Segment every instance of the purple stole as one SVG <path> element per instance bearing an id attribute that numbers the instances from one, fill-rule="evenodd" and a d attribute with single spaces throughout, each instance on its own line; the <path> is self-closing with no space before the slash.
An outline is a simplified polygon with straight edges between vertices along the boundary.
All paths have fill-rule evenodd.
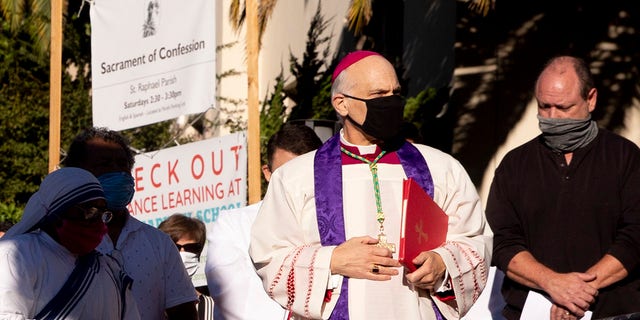
<path id="1" fill-rule="evenodd" d="M 314 161 L 314 175 L 315 199 L 318 227 L 322 246 L 338 245 L 346 241 L 345 236 L 343 205 L 342 178 L 342 166 L 340 146 L 340 134 L 336 134 L 321 146 L 316 153 Z M 433 199 L 434 193 L 434 187 L 431 175 L 425 159 L 419 151 L 411 143 L 405 143 L 396 151 L 406 176 L 413 178 Z M 341 292 L 336 305 L 330 317 L 333 320 L 349 320 L 348 305 L 348 277 L 343 277 Z M 442 318 L 434 304 L 433 306 L 438 319 Z"/>

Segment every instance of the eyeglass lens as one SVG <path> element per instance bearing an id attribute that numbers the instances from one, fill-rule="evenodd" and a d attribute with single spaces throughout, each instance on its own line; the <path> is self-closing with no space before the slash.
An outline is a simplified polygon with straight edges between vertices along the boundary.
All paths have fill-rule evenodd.
<path id="1" fill-rule="evenodd" d="M 103 208 L 91 207 L 86 208 L 79 206 L 76 207 L 78 208 L 83 212 L 84 220 L 94 220 L 98 217 L 105 223 L 106 223 L 110 222 L 113 216 L 112 212 L 108 210 Z"/>

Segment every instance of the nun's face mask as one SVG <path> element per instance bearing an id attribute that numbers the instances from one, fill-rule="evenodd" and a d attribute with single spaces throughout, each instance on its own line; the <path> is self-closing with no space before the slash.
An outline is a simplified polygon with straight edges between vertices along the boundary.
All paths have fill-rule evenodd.
<path id="1" fill-rule="evenodd" d="M 106 224 L 112 218 L 112 213 L 107 210 L 104 206 L 93 206 L 91 203 L 72 206 L 61 218 L 62 223 L 56 227 L 56 231 L 59 242 L 71 252 L 78 255 L 83 255 L 89 253 L 97 247 L 108 230 Z"/>

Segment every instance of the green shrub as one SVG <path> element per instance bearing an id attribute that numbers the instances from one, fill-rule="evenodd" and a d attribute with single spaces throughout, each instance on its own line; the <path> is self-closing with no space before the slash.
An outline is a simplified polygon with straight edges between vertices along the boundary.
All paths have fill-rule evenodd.
<path id="1" fill-rule="evenodd" d="M 23 212 L 23 208 L 19 207 L 14 203 L 4 204 L 6 203 L 0 203 L 0 222 L 7 221 L 15 224 L 21 219 Z"/>

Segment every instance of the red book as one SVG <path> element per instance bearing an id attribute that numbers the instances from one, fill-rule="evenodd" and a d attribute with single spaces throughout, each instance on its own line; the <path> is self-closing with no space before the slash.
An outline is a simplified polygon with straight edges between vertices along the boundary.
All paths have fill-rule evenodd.
<path id="1" fill-rule="evenodd" d="M 408 180 L 404 180 L 403 189 L 402 217 L 399 250 L 399 261 L 411 272 L 415 271 L 418 267 L 412 263 L 412 260 L 422 252 L 431 250 L 440 246 L 445 242 L 448 229 L 448 216 L 417 183 L 414 179 L 409 178 Z"/>

